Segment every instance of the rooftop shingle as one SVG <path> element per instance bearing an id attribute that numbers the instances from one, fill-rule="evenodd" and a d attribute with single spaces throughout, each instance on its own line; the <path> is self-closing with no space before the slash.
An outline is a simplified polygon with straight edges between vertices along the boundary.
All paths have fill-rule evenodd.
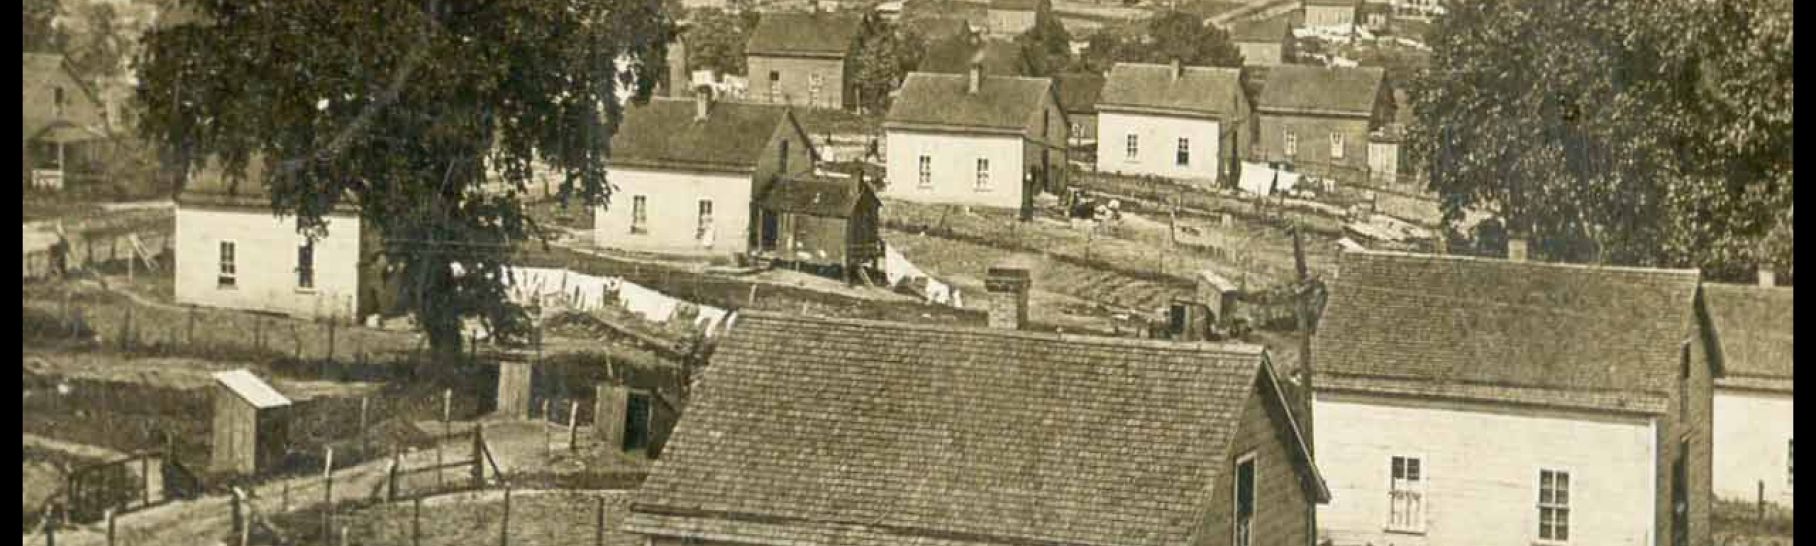
<path id="1" fill-rule="evenodd" d="M 783 178 L 781 183 L 771 185 L 760 199 L 760 207 L 767 210 L 834 218 L 848 218 L 859 202 L 867 198 L 874 200 L 864 183 L 853 177 L 844 178 L 816 175 L 796 175 Z"/>
<path id="2" fill-rule="evenodd" d="M 931 126 L 949 128 L 970 128 L 996 132 L 1022 132 L 1044 103 L 1044 95 L 1051 92 L 1051 80 L 1043 78 L 1027 78 L 985 75 L 980 78 L 980 90 L 976 93 L 968 93 L 968 75 L 955 75 L 914 72 L 905 77 L 900 94 L 886 116 L 885 125 L 900 127 Z"/>
<path id="3" fill-rule="evenodd" d="M 1378 67 L 1322 67 L 1299 65 L 1281 65 L 1271 67 L 1266 84 L 1256 101 L 1257 110 L 1269 113 L 1322 113 L 1369 116 L 1374 113 L 1377 99 L 1384 83 L 1385 70 Z"/>
<path id="4" fill-rule="evenodd" d="M 1274 44 L 1281 43 L 1287 39 L 1290 31 L 1290 22 L 1285 15 L 1263 19 L 1247 21 L 1235 24 L 1229 30 L 1231 41 L 1238 43 L 1265 43 Z"/>
<path id="5" fill-rule="evenodd" d="M 1659 412 L 1673 393 L 1682 343 L 1692 338 L 1697 271 L 1582 266 L 1373 251 L 1344 251 L 1312 346 L 1321 388 L 1349 387 L 1367 391 L 1624 411 Z"/>
<path id="6" fill-rule="evenodd" d="M 715 102 L 709 105 L 706 120 L 696 120 L 696 99 L 654 98 L 646 105 L 627 108 L 618 133 L 614 136 L 608 162 L 612 165 L 663 168 L 667 167 L 744 172 L 754 170 L 771 137 L 785 124 L 794 124 L 792 115 L 785 106 L 730 102 Z"/>
<path id="7" fill-rule="evenodd" d="M 1746 378 L 1783 380 L 1786 385 L 1793 378 L 1794 366 L 1793 289 L 1786 287 L 1765 288 L 1747 285 L 1712 284 L 1705 284 L 1705 298 L 1716 334 L 1726 379 Z"/>
<path id="8" fill-rule="evenodd" d="M 1179 544 L 1212 510 L 1204 493 L 1218 479 L 1248 396 L 1270 372 L 1260 347 L 1238 344 L 1196 344 L 751 313 L 741 315 L 715 350 L 690 409 L 639 495 L 626 528 L 656 535 L 757 539 L 806 544 Z"/>
<path id="9" fill-rule="evenodd" d="M 1240 117 L 1239 103 L 1241 91 L 1240 69 L 1207 67 L 1182 67 L 1176 78 L 1170 65 L 1118 63 L 1112 69 L 1106 81 L 1098 105 L 1103 111 L 1117 108 L 1149 110 L 1198 115 Z"/>
<path id="10" fill-rule="evenodd" d="M 856 37 L 861 29 L 861 20 L 851 15 L 822 13 L 773 12 L 762 15 L 746 46 L 747 55 L 802 55 L 842 57 L 850 53 L 856 43 Z"/>
<path id="11" fill-rule="evenodd" d="M 1069 113 L 1096 113 L 1096 105 L 1099 101 L 1106 81 L 1104 77 L 1096 74 L 1082 73 L 1067 73 L 1055 77 L 1055 85 L 1061 108 Z"/>

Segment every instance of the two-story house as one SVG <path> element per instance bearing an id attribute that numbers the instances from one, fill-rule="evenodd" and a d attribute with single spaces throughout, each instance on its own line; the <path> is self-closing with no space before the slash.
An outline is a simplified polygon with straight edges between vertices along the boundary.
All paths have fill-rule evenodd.
<path id="1" fill-rule="evenodd" d="M 595 213 L 595 244 L 609 248 L 676 255 L 723 256 L 743 254 L 755 244 L 755 199 L 781 176 L 810 173 L 817 158 L 807 135 L 787 106 L 714 101 L 703 88 L 690 99 L 654 98 L 646 105 L 627 108 L 617 134 L 613 136 L 607 170 L 610 183 L 615 187 L 611 202 Z"/>
<path id="2" fill-rule="evenodd" d="M 1394 105 L 1383 69 L 1376 67 L 1320 67 L 1297 65 L 1270 66 L 1265 84 L 1255 102 L 1258 124 L 1258 136 L 1253 157 L 1257 161 L 1286 164 L 1309 176 L 1344 182 L 1365 181 L 1368 175 L 1367 148 L 1371 133 L 1394 119 Z"/>
<path id="3" fill-rule="evenodd" d="M 1239 68 L 1186 67 L 1175 61 L 1170 65 L 1118 63 L 1111 70 L 1098 103 L 1098 170 L 1131 175 L 1150 175 L 1170 178 L 1210 187 L 1220 180 L 1234 180 L 1240 151 L 1247 146 L 1251 107 L 1243 90 Z"/>
<path id="4" fill-rule="evenodd" d="M 64 56 L 56 53 L 23 53 L 22 96 L 23 100 L 22 183 L 25 187 L 54 190 L 63 188 L 67 178 L 98 174 L 100 167 L 93 162 L 105 140 L 106 110 L 92 88 L 73 73 Z"/>
<path id="5" fill-rule="evenodd" d="M 344 199 L 325 215 L 326 232 L 312 234 L 298 233 L 296 218 L 275 213 L 265 183 L 272 166 L 259 155 L 248 160 L 245 176 L 237 181 L 226 176 L 213 157 L 188 179 L 176 200 L 174 243 L 174 295 L 177 302 L 217 308 L 258 311 L 318 319 L 360 320 L 373 314 L 389 314 L 394 303 L 395 279 L 387 278 L 378 234 L 361 220 L 357 207 Z"/>
<path id="6" fill-rule="evenodd" d="M 1247 344 L 1186 343 L 1029 332 L 1010 329 L 838 319 L 745 312 L 717 345 L 705 375 L 662 460 L 632 498 L 623 530 L 648 537 L 650 545 L 692 544 L 1151 545 L 1305 546 L 1309 544 L 1315 505 L 1328 497 L 1265 351 Z M 1017 276 L 995 269 L 991 278 L 1026 288 L 1026 269 Z"/>
<path id="7" fill-rule="evenodd" d="M 1050 79 L 984 75 L 975 65 L 966 75 L 909 73 L 885 120 L 887 183 L 880 196 L 918 202 L 1020 209 L 1025 217 L 1031 214 L 1034 195 L 1044 191 L 1058 195 L 1065 189 L 1069 126 Z"/>
<path id="8" fill-rule="evenodd" d="M 1714 493 L 1718 498 L 1747 502 L 1767 501 L 1788 508 L 1793 506 L 1793 377 L 1794 367 L 1793 288 L 1775 286 L 1770 272 L 1762 272 L 1759 286 L 1705 284 L 1707 303 L 1715 334 L 1721 374 L 1714 381 Z"/>
<path id="9" fill-rule="evenodd" d="M 747 70 L 749 82 L 748 99 L 755 102 L 834 109 L 843 108 L 852 103 L 852 89 L 849 83 L 852 55 L 856 48 L 862 26 L 860 18 L 845 14 L 816 12 L 777 12 L 764 14 L 746 44 Z"/>
<path id="10" fill-rule="evenodd" d="M 1229 29 L 1230 38 L 1242 55 L 1244 66 L 1272 66 L 1290 63 L 1295 57 L 1295 41 L 1288 16 L 1278 16 L 1259 20 L 1237 23 Z"/>
<path id="11" fill-rule="evenodd" d="M 1336 545 L 1377 544 L 1519 546 L 1545 545 L 1650 546 L 1709 544 L 1712 365 L 1698 272 L 1524 262 L 1523 242 L 1515 241 L 1510 260 L 1358 250 L 1344 250 L 1312 345 L 1315 451 L 1335 499 L 1317 515 L 1321 531 Z"/>

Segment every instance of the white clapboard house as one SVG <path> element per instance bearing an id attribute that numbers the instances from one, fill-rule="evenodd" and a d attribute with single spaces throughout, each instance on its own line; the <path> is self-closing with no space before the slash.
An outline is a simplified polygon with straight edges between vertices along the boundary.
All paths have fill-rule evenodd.
<path id="1" fill-rule="evenodd" d="M 1719 498 L 1752 503 L 1762 500 L 1788 508 L 1793 506 L 1793 313 L 1793 288 L 1773 286 L 1771 273 L 1762 274 L 1760 286 L 1709 284 L 1705 286 L 1709 312 L 1719 344 L 1717 354 L 1721 372 L 1714 383 L 1714 493 Z"/>

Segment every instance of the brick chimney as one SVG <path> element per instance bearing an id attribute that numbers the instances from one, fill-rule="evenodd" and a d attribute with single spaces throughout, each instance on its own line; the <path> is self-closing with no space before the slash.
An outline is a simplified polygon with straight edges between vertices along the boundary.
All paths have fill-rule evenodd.
<path id="1" fill-rule="evenodd" d="M 1768 266 L 1760 266 L 1757 272 L 1757 283 L 1760 288 L 1770 288 L 1775 287 L 1775 271 Z"/>
<path id="2" fill-rule="evenodd" d="M 974 60 L 970 67 L 968 74 L 968 85 L 967 89 L 969 94 L 977 94 L 981 86 L 981 62 Z"/>
<path id="3" fill-rule="evenodd" d="M 695 112 L 695 121 L 705 121 L 708 117 L 712 101 L 711 94 L 711 89 L 704 88 L 697 90 L 694 96 L 696 109 Z"/>
<path id="4" fill-rule="evenodd" d="M 1027 320 L 1028 305 L 1031 280 L 1028 269 L 1020 266 L 1003 265 L 988 268 L 986 280 L 988 324 L 991 328 L 1018 330 L 1025 328 Z"/>
<path id="5" fill-rule="evenodd" d="M 1507 245 L 1507 260 L 1514 262 L 1526 262 L 1528 257 L 1527 240 L 1522 237 L 1517 236 L 1508 238 Z"/>

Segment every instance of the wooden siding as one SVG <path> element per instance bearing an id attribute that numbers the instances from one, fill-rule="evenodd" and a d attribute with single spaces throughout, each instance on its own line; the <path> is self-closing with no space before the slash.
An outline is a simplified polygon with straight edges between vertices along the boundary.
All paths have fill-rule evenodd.
<path id="1" fill-rule="evenodd" d="M 305 290 L 297 285 L 298 248 L 306 239 L 295 231 L 294 217 L 276 218 L 270 210 L 217 208 L 188 205 L 179 207 L 175 215 L 175 299 L 180 303 L 231 309 L 263 311 L 313 318 L 355 319 L 360 307 L 361 220 L 352 216 L 330 217 L 327 236 L 314 242 L 314 288 Z M 231 287 L 219 286 L 221 241 L 234 241 L 235 284 Z"/>
<path id="2" fill-rule="evenodd" d="M 218 384 L 213 387 L 212 456 L 210 466 L 213 470 L 242 475 L 253 475 L 270 469 L 280 462 L 287 446 L 287 425 L 284 421 L 285 408 L 257 409 L 226 387 Z"/>
<path id="3" fill-rule="evenodd" d="M 1713 432 L 1715 449 L 1712 455 L 1713 473 L 1713 491 L 1718 498 L 1751 502 L 1758 500 L 1760 484 L 1764 483 L 1764 500 L 1788 507 L 1793 507 L 1793 489 L 1788 472 L 1789 442 L 1794 435 L 1792 394 L 1751 391 L 1724 388 L 1715 390 L 1714 399 Z"/>
<path id="4" fill-rule="evenodd" d="M 1104 171 L 1129 175 L 1154 175 L 1190 182 L 1203 186 L 1214 185 L 1228 159 L 1226 137 L 1230 132 L 1221 120 L 1104 111 L 1100 115 L 1098 169 Z M 1181 166 L 1176 164 L 1177 143 L 1180 138 L 1189 139 L 1189 165 Z M 1127 154 L 1127 138 L 1131 133 L 1137 136 L 1137 155 L 1131 159 Z"/>
<path id="5" fill-rule="evenodd" d="M 616 188 L 610 204 L 595 214 L 595 241 L 599 246 L 628 250 L 683 255 L 717 255 L 742 253 L 748 246 L 749 238 L 752 180 L 747 174 L 692 172 L 665 170 L 620 168 L 611 170 L 607 177 Z M 699 203 L 702 199 L 713 202 L 713 239 L 710 246 L 697 239 Z M 632 233 L 634 203 L 638 195 L 645 199 L 644 233 Z"/>
<path id="6" fill-rule="evenodd" d="M 1239 428 L 1225 460 L 1219 462 L 1224 466 L 1211 495 L 1210 509 L 1206 523 L 1198 532 L 1195 546 L 1230 545 L 1234 536 L 1234 471 L 1238 460 L 1250 453 L 1255 454 L 1256 510 L 1252 534 L 1253 546 L 1305 546 L 1311 543 L 1308 535 L 1313 507 L 1303 486 L 1303 476 L 1294 453 L 1292 431 L 1280 406 L 1269 402 L 1273 392 L 1258 383 L 1245 404 Z"/>
<path id="7" fill-rule="evenodd" d="M 1022 175 L 1025 158 L 1024 139 L 1013 135 L 975 135 L 894 129 L 887 132 L 887 186 L 883 192 L 884 196 L 925 203 L 986 206 L 1004 208 L 1020 208 Z M 980 158 L 989 159 L 991 187 L 983 191 L 976 190 L 976 161 Z M 931 158 L 931 187 L 921 187 L 918 183 L 918 158 L 922 154 Z"/>
<path id="8" fill-rule="evenodd" d="M 747 56 L 749 80 L 748 98 L 754 102 L 785 104 L 818 108 L 836 109 L 845 107 L 848 102 L 848 88 L 846 84 L 847 62 L 838 58 L 820 58 L 754 54 Z M 818 97 L 811 96 L 811 79 L 812 75 L 818 75 L 822 81 Z M 772 97 L 769 78 L 772 71 L 778 76 L 775 96 Z"/>

